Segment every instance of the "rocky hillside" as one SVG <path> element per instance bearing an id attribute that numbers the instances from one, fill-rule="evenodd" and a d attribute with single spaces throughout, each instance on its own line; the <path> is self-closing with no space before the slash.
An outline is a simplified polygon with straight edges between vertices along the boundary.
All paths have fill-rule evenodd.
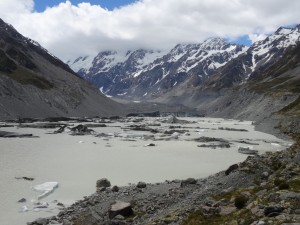
<path id="1" fill-rule="evenodd" d="M 103 95 L 95 88 L 81 78 L 75 73 L 68 66 L 52 55 L 43 48 L 36 42 L 24 37 L 20 34 L 11 26 L 0 19 L 0 115 L 0 119 L 6 119 L 22 117 L 84 116 L 111 115 L 121 111 L 120 106 Z"/>
<path id="2" fill-rule="evenodd" d="M 70 66 L 83 77 L 98 86 L 103 93 L 116 97 L 131 99 L 151 98 L 161 95 L 177 86 L 188 78 L 192 78 L 194 85 L 198 85 L 205 80 L 219 68 L 246 51 L 248 47 L 230 44 L 224 40 L 219 38 L 211 38 L 200 44 L 182 44 L 175 46 L 170 52 L 158 51 L 141 50 L 123 52 L 109 51 L 101 52 L 95 57 L 91 56 L 78 58 L 73 62 L 69 62 Z"/>

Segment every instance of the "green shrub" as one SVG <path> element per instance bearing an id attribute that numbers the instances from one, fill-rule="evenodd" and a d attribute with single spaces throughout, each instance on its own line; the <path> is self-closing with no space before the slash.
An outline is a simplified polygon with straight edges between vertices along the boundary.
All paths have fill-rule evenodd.
<path id="1" fill-rule="evenodd" d="M 235 197 L 235 199 L 234 203 L 236 208 L 241 209 L 245 206 L 248 200 L 247 197 L 246 197 L 242 195 L 239 195 Z"/>
<path id="2" fill-rule="evenodd" d="M 282 179 L 276 178 L 274 181 L 274 185 L 277 186 L 281 185 L 284 181 Z"/>
<path id="3" fill-rule="evenodd" d="M 288 184 L 285 182 L 282 183 L 278 186 L 279 190 L 286 190 L 290 188 L 289 184 Z"/>
<path id="4" fill-rule="evenodd" d="M 300 180 L 298 179 L 294 180 L 293 180 L 288 183 L 291 189 L 296 192 L 300 192 Z"/>

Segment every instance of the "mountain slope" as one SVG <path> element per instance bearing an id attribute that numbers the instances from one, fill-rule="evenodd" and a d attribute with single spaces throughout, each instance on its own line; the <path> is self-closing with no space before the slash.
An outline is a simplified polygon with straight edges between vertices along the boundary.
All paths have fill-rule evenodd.
<path id="1" fill-rule="evenodd" d="M 115 114 L 116 111 L 120 112 L 120 105 L 103 96 L 98 90 L 82 79 L 65 64 L 50 54 L 37 43 L 34 41 L 24 37 L 20 34 L 11 26 L 0 19 L 0 118 L 5 119 L 21 117 L 38 117 L 61 116 L 85 116 L 108 115 Z"/>

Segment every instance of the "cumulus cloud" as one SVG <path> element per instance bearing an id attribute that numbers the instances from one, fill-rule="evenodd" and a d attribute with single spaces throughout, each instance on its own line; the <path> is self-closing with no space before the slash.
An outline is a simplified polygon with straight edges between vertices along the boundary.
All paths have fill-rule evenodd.
<path id="1" fill-rule="evenodd" d="M 38 13 L 33 11 L 33 0 L 1 0 L 0 7 L 0 17 L 10 23 L 24 35 L 36 40 L 42 45 L 63 60 L 74 58 L 81 55 L 92 54 L 101 50 L 116 49 L 143 48 L 160 49 L 173 47 L 176 43 L 189 43 L 200 42 L 209 37 L 217 36 L 232 39 L 249 34 L 249 39 L 253 41 L 259 40 L 280 26 L 299 23 L 300 19 L 299 9 L 300 5 L 300 0 L 289 0 L 288 3 L 284 0 L 200 0 L 141 0 L 128 6 L 109 11 L 98 5 L 92 5 L 86 2 L 74 6 L 69 0 L 51 8 L 47 8 L 44 12 Z"/>

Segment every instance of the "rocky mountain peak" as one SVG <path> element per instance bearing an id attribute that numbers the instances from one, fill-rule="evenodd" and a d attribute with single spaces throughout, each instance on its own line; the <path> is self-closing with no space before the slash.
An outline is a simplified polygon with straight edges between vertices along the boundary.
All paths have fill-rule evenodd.
<path id="1" fill-rule="evenodd" d="M 284 35 L 289 33 L 292 32 L 293 29 L 291 28 L 281 27 L 277 29 L 277 31 L 273 34 L 278 35 Z"/>
<path id="2" fill-rule="evenodd" d="M 206 40 L 201 44 L 201 48 L 203 48 L 205 50 L 223 50 L 226 45 L 228 45 L 228 44 L 224 39 L 220 38 L 210 38 Z"/>

